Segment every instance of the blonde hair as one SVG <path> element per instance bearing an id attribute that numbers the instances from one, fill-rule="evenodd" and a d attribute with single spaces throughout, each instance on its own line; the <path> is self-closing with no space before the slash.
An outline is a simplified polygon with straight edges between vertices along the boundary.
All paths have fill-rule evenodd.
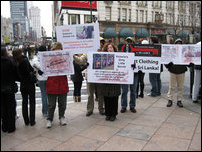
<path id="1" fill-rule="evenodd" d="M 62 44 L 59 42 L 54 42 L 53 44 L 52 42 L 51 49 L 52 50 L 63 50 Z"/>

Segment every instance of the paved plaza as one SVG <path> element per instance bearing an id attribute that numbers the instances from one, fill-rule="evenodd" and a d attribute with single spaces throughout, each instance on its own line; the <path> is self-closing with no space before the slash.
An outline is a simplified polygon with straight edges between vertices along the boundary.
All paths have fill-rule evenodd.
<path id="1" fill-rule="evenodd" d="M 135 151 L 143 151 L 145 150 L 154 151 L 158 150 L 163 151 L 171 150 L 172 151 L 178 150 L 183 151 L 191 150 L 201 151 L 201 113 L 191 111 L 186 108 L 186 106 L 191 106 L 195 107 L 200 105 L 192 103 L 188 104 L 184 103 L 185 108 L 176 107 L 176 101 L 173 106 L 169 108 L 166 107 L 167 101 L 163 96 L 154 98 L 148 96 L 137 100 L 137 113 L 131 113 L 128 109 L 126 113 L 119 113 L 116 120 L 114 122 L 106 121 L 104 116 L 99 115 L 97 104 L 94 110 L 94 114 L 90 117 L 86 117 L 86 102 L 76 103 L 69 103 L 67 106 L 66 117 L 68 121 L 67 126 L 60 126 L 59 123 L 57 109 L 56 111 L 53 123 L 53 127 L 50 129 L 46 129 L 46 119 L 41 116 L 41 106 L 37 105 L 36 120 L 36 125 L 32 127 L 30 126 L 25 126 L 23 121 L 22 116 L 17 120 L 16 124 L 17 130 L 13 133 L 9 134 L 1 132 L 1 150 L 16 151 L 26 151 L 30 150 L 35 151 L 41 150 L 56 151 L 68 151 L 72 150 L 89 151 L 110 151 L 114 150 Z M 20 114 L 22 109 L 17 109 Z"/>

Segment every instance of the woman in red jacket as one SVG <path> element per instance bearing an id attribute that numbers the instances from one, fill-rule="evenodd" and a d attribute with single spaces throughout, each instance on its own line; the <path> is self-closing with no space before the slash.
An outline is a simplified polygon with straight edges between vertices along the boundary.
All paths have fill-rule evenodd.
<path id="1" fill-rule="evenodd" d="M 48 77 L 47 82 L 47 86 L 46 91 L 48 99 L 48 116 L 47 120 L 48 120 L 47 124 L 47 128 L 51 128 L 54 115 L 55 108 L 56 106 L 56 102 L 58 98 L 59 117 L 61 126 L 66 125 L 65 114 L 67 98 L 67 94 L 69 91 L 68 83 L 68 79 L 67 76 L 50 76 L 52 77 Z M 62 45 L 60 42 L 56 42 L 52 44 L 52 46 L 51 50 L 54 51 L 58 50 L 62 50 Z"/>

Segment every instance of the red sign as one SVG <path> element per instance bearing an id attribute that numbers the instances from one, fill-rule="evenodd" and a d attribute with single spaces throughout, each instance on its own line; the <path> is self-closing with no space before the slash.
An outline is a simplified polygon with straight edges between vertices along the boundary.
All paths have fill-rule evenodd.
<path id="1" fill-rule="evenodd" d="M 157 29 L 153 30 L 153 33 L 165 33 L 165 30 L 160 29 Z"/>
<path id="2" fill-rule="evenodd" d="M 90 9 L 90 1 L 62 1 L 62 7 L 78 8 L 81 8 Z M 91 1 L 92 3 L 92 9 L 97 9 L 97 5 L 96 1 Z"/>

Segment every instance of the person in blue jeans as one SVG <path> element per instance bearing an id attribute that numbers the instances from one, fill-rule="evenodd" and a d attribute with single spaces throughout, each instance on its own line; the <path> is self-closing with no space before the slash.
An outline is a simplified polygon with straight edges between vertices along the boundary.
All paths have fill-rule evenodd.
<path id="1" fill-rule="evenodd" d="M 129 102 L 130 110 L 131 112 L 136 113 L 136 108 L 135 110 L 136 104 L 136 95 L 137 89 L 138 77 L 138 73 L 134 73 L 134 83 L 131 85 L 121 85 L 122 90 L 121 101 L 121 107 L 122 105 L 121 113 L 122 113 L 126 112 L 127 106 L 127 101 L 128 87 L 130 87 L 130 104 Z M 130 45 L 134 44 L 133 43 L 133 39 L 131 37 L 127 37 L 126 40 L 126 49 L 122 50 L 122 52 L 131 52 L 132 50 L 130 49 Z"/>
<path id="2" fill-rule="evenodd" d="M 48 115 L 48 104 L 46 91 L 46 87 L 47 77 L 44 76 L 42 71 L 40 69 L 40 61 L 39 56 L 38 54 L 38 58 L 35 58 L 31 61 L 30 61 L 33 66 L 36 70 L 37 72 L 38 86 L 40 87 L 42 102 L 42 113 L 44 117 L 47 117 Z M 46 51 L 46 47 L 45 45 L 43 46 L 44 45 L 40 46 L 38 51 L 41 52 Z"/>
<path id="3" fill-rule="evenodd" d="M 156 97 L 156 96 L 160 96 L 161 94 L 161 84 L 160 73 L 149 73 L 149 80 L 151 84 L 152 88 L 150 93 L 146 94 L 149 96 Z M 158 39 L 155 37 L 151 37 L 150 42 L 150 44 L 158 44 Z M 161 72 L 163 72 L 163 66 L 161 63 Z"/>
<path id="4" fill-rule="evenodd" d="M 128 87 L 130 87 L 130 103 L 129 101 L 130 110 L 131 112 L 136 113 L 136 108 L 135 110 L 136 104 L 136 94 L 137 90 L 138 78 L 138 74 L 136 73 L 134 73 L 134 83 L 131 85 L 123 85 L 121 86 L 122 90 L 121 101 L 121 107 L 122 105 L 121 113 L 122 113 L 126 112 L 127 106 L 127 101 Z"/>

